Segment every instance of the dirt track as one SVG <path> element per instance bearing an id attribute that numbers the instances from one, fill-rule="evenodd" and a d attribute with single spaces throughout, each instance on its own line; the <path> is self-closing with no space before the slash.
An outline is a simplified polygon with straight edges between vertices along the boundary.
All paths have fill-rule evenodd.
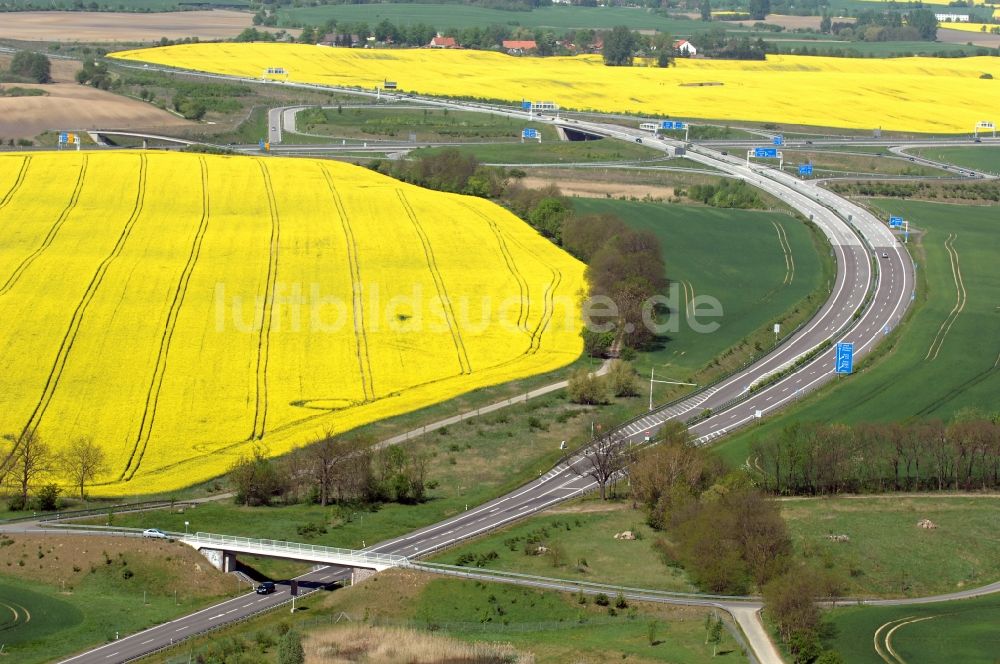
<path id="1" fill-rule="evenodd" d="M 668 198 L 674 195 L 674 189 L 670 187 L 642 184 L 628 184 L 616 182 L 606 182 L 582 180 L 567 180 L 562 178 L 526 177 L 520 181 L 524 186 L 530 188 L 541 188 L 553 183 L 557 184 L 560 190 L 564 195 L 588 198 L 605 198 L 609 195 L 613 198 L 628 197 L 642 198 L 648 196 L 655 198 Z"/>
<path id="2" fill-rule="evenodd" d="M 162 37 L 173 39 L 196 37 L 203 39 L 231 38 L 252 25 L 252 13 L 227 10 L 203 11 L 152 13 L 69 12 L 18 12 L 4 13 L 0 26 L 0 38 L 30 41 L 92 42 L 97 41 L 140 42 L 158 41 Z"/>

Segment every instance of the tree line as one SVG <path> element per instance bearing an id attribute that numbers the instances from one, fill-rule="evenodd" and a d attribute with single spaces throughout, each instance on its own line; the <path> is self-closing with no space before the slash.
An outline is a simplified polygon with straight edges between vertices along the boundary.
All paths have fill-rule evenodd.
<path id="1" fill-rule="evenodd" d="M 85 486 L 108 469 L 105 451 L 90 438 L 82 437 L 75 439 L 60 453 L 56 453 L 36 431 L 28 430 L 17 436 L 7 435 L 3 439 L 9 446 L 0 462 L 0 481 L 9 492 L 8 509 L 15 511 L 30 509 L 49 511 L 61 508 L 59 496 L 62 492 L 61 487 L 51 481 L 54 474 L 58 472 L 71 479 L 73 486 L 79 490 L 80 501 L 86 499 Z"/>
<path id="2" fill-rule="evenodd" d="M 369 507 L 388 502 L 416 504 L 427 500 L 427 491 L 437 485 L 427 480 L 427 461 L 424 456 L 412 453 L 397 445 L 375 448 L 370 439 L 360 436 L 344 437 L 329 432 L 307 446 L 277 459 L 271 457 L 265 447 L 257 444 L 239 456 L 228 469 L 227 477 L 237 503 L 249 506 L 265 506 L 278 502 L 286 504 L 313 503 L 321 505 L 360 506 Z"/>
<path id="3" fill-rule="evenodd" d="M 775 498 L 754 484 L 747 473 L 728 470 L 718 457 L 692 444 L 687 428 L 680 422 L 668 422 L 655 437 L 653 446 L 634 446 L 622 431 L 616 429 L 600 434 L 572 469 L 579 474 L 592 478 L 598 485 L 602 498 L 612 495 L 626 470 L 629 478 L 627 493 L 634 506 L 645 511 L 648 525 L 662 534 L 654 543 L 666 565 L 683 568 L 694 583 L 706 591 L 722 594 L 763 593 L 766 610 L 797 664 L 836 664 L 843 661 L 836 652 L 822 650 L 820 636 L 823 626 L 815 599 L 841 595 L 845 582 L 826 570 L 811 569 L 795 555 L 790 535 Z"/>
<path id="4" fill-rule="evenodd" d="M 796 423 L 786 426 L 779 435 L 754 442 L 752 446 L 753 465 L 761 474 L 760 484 L 764 489 L 775 494 L 811 495 L 905 491 L 980 490 L 1000 488 L 1000 413 L 990 418 L 962 417 L 948 424 L 938 420 L 903 423 L 855 424 Z"/>

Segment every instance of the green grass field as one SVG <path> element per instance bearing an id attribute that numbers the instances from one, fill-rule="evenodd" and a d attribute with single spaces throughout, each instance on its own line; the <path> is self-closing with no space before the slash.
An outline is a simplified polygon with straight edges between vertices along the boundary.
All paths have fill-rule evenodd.
<path id="1" fill-rule="evenodd" d="M 677 296 L 679 310 L 686 307 L 685 282 L 689 293 L 717 298 L 722 305 L 724 315 L 717 319 L 705 318 L 703 322 L 718 321 L 720 327 L 713 333 L 699 333 L 684 323 L 680 325 L 657 351 L 639 354 L 635 362 L 644 372 L 654 365 L 663 375 L 681 381 L 712 362 L 720 354 L 754 333 L 766 328 L 769 336 L 762 342 L 761 350 L 773 341 L 772 325 L 798 306 L 805 297 L 823 284 L 821 259 L 809 230 L 801 221 L 782 214 L 763 212 L 597 199 L 574 199 L 574 208 L 580 213 L 609 213 L 617 215 L 634 228 L 652 231 L 660 240 L 668 277 L 677 285 L 669 293 Z M 790 248 L 794 266 L 786 262 L 776 224 Z"/>
<path id="2" fill-rule="evenodd" d="M 42 642 L 52 635 L 64 630 L 74 628 L 84 620 L 84 615 L 77 606 L 58 598 L 29 589 L 25 584 L 0 582 L 0 643 L 6 644 L 6 648 L 14 653 L 30 648 L 33 642 Z"/>
<path id="3" fill-rule="evenodd" d="M 445 109 L 400 107 L 394 106 L 366 107 L 351 107 L 308 109 L 299 113 L 296 120 L 296 128 L 299 132 L 318 134 L 339 139 L 408 141 L 412 138 L 418 142 L 461 142 L 491 140 L 519 141 L 521 130 L 527 125 L 522 121 L 488 114 Z M 557 140 L 555 129 L 546 126 L 539 128 L 545 141 Z"/>
<path id="4" fill-rule="evenodd" d="M 0 625 L 0 644 L 6 644 L 3 654 L 14 657 L 10 661 L 20 664 L 33 664 L 54 661 L 78 651 L 97 646 L 114 639 L 116 633 L 129 634 L 194 611 L 205 605 L 205 601 L 181 598 L 177 605 L 172 595 L 150 592 L 144 605 L 142 590 L 128 592 L 120 583 L 97 577 L 79 586 L 71 593 L 64 593 L 56 586 L 20 579 L 6 574 L 0 575 L 0 612 L 5 618 Z"/>
<path id="5" fill-rule="evenodd" d="M 575 596 L 498 584 L 442 578 L 418 572 L 390 570 L 354 587 L 310 595 L 302 599 L 294 616 L 282 611 L 268 613 L 241 624 L 190 640 L 174 649 L 152 656 L 149 661 L 167 664 L 185 664 L 227 648 L 232 661 L 274 661 L 274 646 L 261 653 L 260 634 L 275 636 L 283 622 L 303 635 L 307 650 L 319 640 L 344 642 L 344 636 L 337 638 L 337 630 L 365 630 L 395 639 L 396 657 L 375 657 L 360 641 L 351 641 L 351 661 L 471 661 L 466 659 L 448 659 L 445 653 L 420 658 L 408 651 L 410 636 L 444 635 L 464 641 L 510 643 L 521 653 L 533 653 L 536 661 L 571 664 L 625 660 L 632 663 L 663 662 L 690 664 L 746 661 L 730 634 L 724 629 L 716 658 L 712 656 L 712 645 L 705 645 L 705 609 L 651 604 L 641 604 L 613 610 L 595 605 L 592 599 L 581 605 Z M 655 623 L 655 645 L 649 645 L 649 623 Z M 237 659 L 242 652 L 248 659 Z"/>
<path id="6" fill-rule="evenodd" d="M 884 497 L 791 498 L 779 502 L 798 556 L 817 569 L 827 569 L 844 579 L 846 597 L 874 597 L 927 596 L 980 586 L 1000 579 L 1000 542 L 995 535 L 1000 529 L 1000 496 L 968 497 L 911 495 Z M 470 568 L 480 564 L 490 569 L 637 587 L 682 591 L 694 590 L 682 571 L 665 566 L 652 544 L 657 538 L 670 535 L 653 531 L 644 523 L 645 515 L 623 503 L 602 504 L 595 500 L 587 500 L 541 514 L 433 557 L 434 562 L 457 564 L 464 555 Z M 526 555 L 525 548 L 529 543 L 545 545 L 549 551 L 540 555 Z M 628 530 L 642 537 L 630 542 L 613 539 L 615 534 Z M 927 518 L 939 527 L 931 530 L 918 528 L 917 521 Z M 848 542 L 830 541 L 829 534 L 847 534 Z"/>
<path id="7" fill-rule="evenodd" d="M 846 597 L 870 597 L 929 596 L 985 585 L 1000 579 L 1000 496 L 960 497 L 929 495 L 884 496 L 786 499 L 781 500 L 782 514 L 793 537 L 796 551 L 817 568 L 833 570 L 847 582 Z M 934 529 L 917 528 L 917 521 L 929 518 L 938 528 Z M 830 534 L 848 535 L 849 542 L 830 541 Z"/>
<path id="8" fill-rule="evenodd" d="M 486 568 L 545 576 L 645 588 L 680 591 L 694 591 L 682 571 L 665 566 L 653 546 L 654 541 L 659 535 L 645 524 L 645 514 L 622 504 L 604 504 L 589 500 L 564 509 L 555 509 L 455 548 L 432 558 L 435 562 L 455 565 L 462 555 L 485 556 L 494 551 L 498 557 L 485 563 Z M 535 539 L 550 550 L 542 555 L 526 555 L 525 546 Z M 613 535 L 630 530 L 642 539 L 628 541 L 615 539 Z"/>
<path id="9" fill-rule="evenodd" d="M 314 7 L 284 8 L 279 10 L 279 25 L 305 24 L 319 25 L 332 18 L 340 22 L 363 22 L 374 25 L 383 19 L 388 19 L 396 25 L 423 23 L 429 24 L 440 30 L 473 26 L 501 25 L 550 28 L 559 30 L 585 28 L 609 28 L 616 25 L 625 25 L 634 29 L 654 29 L 668 32 L 672 35 L 682 36 L 706 29 L 703 22 L 669 18 L 641 8 L 552 6 L 537 8 L 531 11 L 508 11 L 461 4 L 405 4 L 381 4 L 373 6 L 355 5 L 330 5 Z"/>
<path id="10" fill-rule="evenodd" d="M 481 163 L 524 164 L 542 163 L 546 164 L 592 162 L 639 161 L 662 157 L 663 153 L 640 145 L 608 140 L 584 141 L 561 141 L 554 136 L 550 139 L 543 136 L 543 141 L 528 140 L 524 142 L 468 145 L 456 148 L 461 152 L 475 156 Z M 413 157 L 440 152 L 443 148 L 422 148 L 411 153 Z M 664 165 L 675 165 L 672 161 Z"/>
<path id="11" fill-rule="evenodd" d="M 881 42 L 847 41 L 818 41 L 811 39 L 763 38 L 776 52 L 793 54 L 826 55 L 832 53 L 849 54 L 853 57 L 875 57 L 879 58 L 917 56 L 934 56 L 943 54 L 976 56 L 981 51 L 989 52 L 991 50 L 969 45 L 938 42 L 915 41 Z M 829 35 L 817 35 L 817 38 L 830 39 Z"/>
<path id="12" fill-rule="evenodd" d="M 995 173 L 1000 173 L 1000 146 L 971 146 L 969 147 L 952 147 L 924 148 L 913 151 L 921 156 L 933 160 L 951 163 L 968 168 Z"/>
<path id="13" fill-rule="evenodd" d="M 904 324 L 891 352 L 872 367 L 866 362 L 857 374 L 811 396 L 802 403 L 752 429 L 723 441 L 716 449 L 733 464 L 743 464 L 754 437 L 774 435 L 792 421 L 884 422 L 923 418 L 948 419 L 964 408 L 976 408 L 988 412 L 997 410 L 997 395 L 1000 391 L 1000 313 L 1000 282 L 997 278 L 996 258 L 1000 245 L 997 229 L 1000 207 L 964 206 L 923 202 L 878 200 L 873 203 L 886 212 L 901 215 L 915 228 L 926 232 L 919 245 L 910 244 L 917 258 L 920 287 L 914 313 Z M 966 296 L 964 303 L 960 298 L 945 242 L 954 247 Z"/>
<path id="14" fill-rule="evenodd" d="M 939 664 L 944 661 L 965 664 L 995 664 L 1000 647 L 1000 633 L 996 630 L 1000 620 L 1000 594 L 973 599 L 951 602 L 893 607 L 844 607 L 835 609 L 827 614 L 836 634 L 827 643 L 843 655 L 844 661 L 853 664 L 884 664 L 885 660 L 874 650 L 874 638 L 878 631 L 880 645 L 885 653 L 885 634 L 894 627 L 899 626 L 889 637 L 891 646 L 901 661 L 911 664 Z"/>
<path id="15" fill-rule="evenodd" d="M 814 167 L 816 177 L 829 173 L 876 174 L 918 176 L 938 176 L 949 175 L 945 170 L 913 163 L 896 156 L 880 156 L 876 153 L 869 156 L 858 154 L 846 154 L 842 152 L 822 150 L 800 150 L 784 149 L 784 170 L 795 173 L 799 164 L 811 163 Z"/>

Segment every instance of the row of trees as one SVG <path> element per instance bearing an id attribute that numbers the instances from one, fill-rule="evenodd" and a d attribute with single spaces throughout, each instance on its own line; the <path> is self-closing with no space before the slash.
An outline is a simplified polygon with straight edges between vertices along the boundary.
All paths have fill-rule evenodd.
<path id="1" fill-rule="evenodd" d="M 677 191 L 677 195 L 686 195 L 691 199 L 714 207 L 746 209 L 761 209 L 766 207 L 763 199 L 758 190 L 741 180 L 722 178 L 715 184 L 698 184 L 691 186 L 688 191 Z"/>
<path id="2" fill-rule="evenodd" d="M 7 75 L 2 77 L 16 82 L 45 83 L 51 82 L 51 63 L 44 54 L 21 50 L 15 53 L 8 68 Z"/>
<path id="3" fill-rule="evenodd" d="M 28 430 L 17 436 L 5 436 L 4 440 L 10 445 L 0 465 L 0 480 L 13 495 L 9 502 L 9 509 L 16 511 L 27 509 L 31 504 L 34 495 L 36 509 L 56 509 L 56 498 L 60 492 L 58 486 L 51 483 L 53 476 L 59 473 L 71 479 L 75 487 L 79 489 L 80 500 L 85 499 L 85 486 L 93 481 L 107 469 L 106 457 L 102 448 L 91 439 L 83 437 L 75 439 L 60 453 L 55 453 L 36 431 Z"/>
<path id="4" fill-rule="evenodd" d="M 814 602 L 818 598 L 834 598 L 843 593 L 844 582 L 824 570 L 808 569 L 795 558 L 791 538 L 775 499 L 752 485 L 746 474 L 729 472 L 717 457 L 692 444 L 685 425 L 671 421 L 657 435 L 656 446 L 633 446 L 625 434 L 616 429 L 600 434 L 571 469 L 596 481 L 603 499 L 627 471 L 632 505 L 646 511 L 648 525 L 667 534 L 654 543 L 667 564 L 684 568 L 696 585 L 713 593 L 742 594 L 760 590 L 765 595 L 765 606 L 797 664 L 835 664 L 842 661 L 833 651 L 824 652 L 820 644 L 821 616 Z"/>
<path id="5" fill-rule="evenodd" d="M 997 489 L 1000 485 L 1000 415 L 990 419 L 960 418 L 949 424 L 936 420 L 911 423 L 861 424 L 855 425 L 812 423 L 797 423 L 787 426 L 780 435 L 753 443 L 754 464 L 762 471 L 761 485 L 768 491 L 779 494 L 823 494 L 896 491 Z"/>
<path id="6" fill-rule="evenodd" d="M 328 433 L 309 446 L 278 459 L 270 458 L 267 449 L 258 445 L 239 457 L 229 468 L 228 479 L 236 495 L 236 502 L 250 506 L 264 506 L 276 501 L 287 503 L 308 502 L 324 505 L 373 505 L 385 502 L 412 504 L 424 502 L 428 488 L 434 488 L 426 479 L 427 460 L 396 445 L 374 450 L 370 440 L 359 437 L 341 437 Z"/>

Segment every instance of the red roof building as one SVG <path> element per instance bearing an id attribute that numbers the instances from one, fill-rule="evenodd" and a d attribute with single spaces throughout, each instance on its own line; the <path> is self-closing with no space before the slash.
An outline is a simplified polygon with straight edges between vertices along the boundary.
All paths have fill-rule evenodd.
<path id="1" fill-rule="evenodd" d="M 434 48 L 458 48 L 458 45 L 454 37 L 435 36 L 430 42 L 429 47 Z"/>
<path id="2" fill-rule="evenodd" d="M 537 49 L 537 43 L 533 40 L 503 40 L 502 45 L 504 49 L 510 53 L 523 53 L 528 51 Z"/>

